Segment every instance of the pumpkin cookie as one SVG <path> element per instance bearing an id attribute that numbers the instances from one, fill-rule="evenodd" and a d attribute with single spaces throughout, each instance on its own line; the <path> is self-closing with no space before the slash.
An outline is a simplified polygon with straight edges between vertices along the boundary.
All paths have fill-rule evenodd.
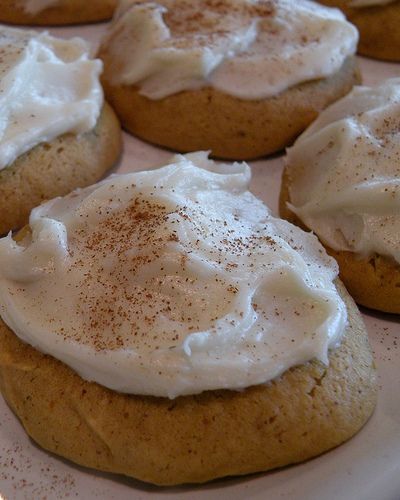
<path id="1" fill-rule="evenodd" d="M 385 0 L 323 0 L 320 2 L 328 6 L 340 8 L 351 22 L 358 28 L 360 35 L 358 50 L 360 54 L 379 59 L 395 61 L 400 61 L 400 2 L 396 0 L 389 1 Z"/>
<path id="2" fill-rule="evenodd" d="M 0 129 L 0 235 L 17 228 L 27 223 L 30 210 L 44 200 L 68 193 L 73 189 L 90 184 L 102 177 L 118 158 L 121 148 L 121 134 L 118 121 L 110 107 L 104 103 L 99 77 L 101 62 L 89 58 L 85 41 L 78 39 L 67 41 L 54 38 L 46 34 L 3 27 L 0 31 L 0 75 L 2 122 Z"/>
<path id="3" fill-rule="evenodd" d="M 0 388 L 31 437 L 45 448 L 85 466 L 126 475 L 160 485 L 203 482 L 219 477 L 262 471 L 306 460 L 342 443 L 360 429 L 372 413 L 376 398 L 376 373 L 363 322 L 354 303 L 338 280 L 336 262 L 327 256 L 315 236 L 272 216 L 266 206 L 247 191 L 251 171 L 246 164 L 216 165 L 201 154 L 177 157 L 161 169 L 118 176 L 37 207 L 30 216 L 30 226 L 14 240 L 9 236 L 0 240 Z"/>
<path id="4" fill-rule="evenodd" d="M 115 163 L 118 159 L 121 151 L 121 139 L 120 126 L 115 114 L 109 105 L 105 104 L 94 129 L 78 137 L 72 134 L 64 134 L 49 142 L 40 144 L 18 158 L 8 167 L 0 171 L 0 234 L 4 234 L 10 230 L 18 228 L 26 224 L 31 210 L 45 200 L 66 194 L 78 186 L 86 186 L 101 178 Z"/>
<path id="5" fill-rule="evenodd" d="M 127 0 L 120 8 L 100 49 L 99 55 L 105 63 L 103 83 L 108 100 L 112 103 L 125 128 L 142 139 L 182 152 L 210 149 L 214 156 L 233 159 L 251 159 L 275 152 L 290 144 L 305 127 L 314 120 L 321 110 L 351 90 L 353 85 L 361 81 L 354 57 L 358 34 L 339 11 L 319 6 L 313 2 L 284 0 L 250 2 L 227 0 L 220 2 L 201 1 L 194 3 L 183 1 L 138 2 Z"/>

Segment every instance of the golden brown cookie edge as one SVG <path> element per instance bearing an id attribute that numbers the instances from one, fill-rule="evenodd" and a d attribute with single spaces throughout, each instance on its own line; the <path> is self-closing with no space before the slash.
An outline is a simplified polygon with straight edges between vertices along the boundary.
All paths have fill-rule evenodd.
<path id="1" fill-rule="evenodd" d="M 235 160 L 250 160 L 274 153 L 291 144 L 300 133 L 314 120 L 323 109 L 349 92 L 353 86 L 361 82 L 361 78 L 355 57 L 349 57 L 338 72 L 326 79 L 314 80 L 292 87 L 276 96 L 262 100 L 243 100 L 209 87 L 191 91 L 185 91 L 157 100 L 151 100 L 141 95 L 138 88 L 134 86 L 112 85 L 107 50 L 104 46 L 99 54 L 105 65 L 102 81 L 107 98 L 113 106 L 123 125 L 129 132 L 151 143 L 181 152 L 188 152 L 202 150 L 211 150 L 213 157 Z"/>
<path id="2" fill-rule="evenodd" d="M 74 189 L 90 185 L 99 180 L 116 162 L 121 154 L 122 144 L 122 139 L 119 121 L 109 105 L 105 103 L 95 128 L 81 136 L 77 136 L 73 134 L 65 134 L 48 143 L 41 143 L 26 153 L 18 157 L 13 164 L 0 171 L 0 235 L 21 227 L 28 222 L 30 211 L 44 201 L 59 196 L 65 195 Z"/>
<path id="3" fill-rule="evenodd" d="M 125 475 L 160 485 L 203 482 L 229 475 L 240 475 L 267 470 L 306 460 L 322 453 L 346 441 L 362 427 L 373 411 L 376 400 L 376 372 L 366 332 L 359 312 L 342 285 L 338 282 L 338 288 L 348 306 L 349 324 L 341 346 L 330 353 L 330 363 L 328 368 L 316 361 L 290 369 L 272 383 L 251 387 L 241 392 L 224 390 L 206 392 L 199 395 L 181 397 L 174 399 L 124 395 L 83 380 L 68 367 L 50 356 L 45 356 L 22 342 L 0 320 L 0 387 L 4 396 L 30 436 L 44 448 L 84 466 Z"/>
<path id="4" fill-rule="evenodd" d="M 91 0 L 87 2 L 82 2 L 82 0 L 63 0 L 62 5 L 49 7 L 35 14 L 26 13 L 22 7 L 18 6 L 14 0 L 0 0 L 0 22 L 16 25 L 37 25 L 35 26 L 81 24 L 104 21 L 112 17 L 117 4 L 117 0 Z"/>
<path id="5" fill-rule="evenodd" d="M 358 48 L 359 54 L 376 59 L 387 61 L 400 61 L 400 3 L 396 2 L 392 4 L 359 8 L 353 8 L 348 6 L 349 1 L 343 0 L 323 0 L 318 3 L 331 7 L 336 7 L 343 11 L 349 21 L 355 25 L 359 31 L 360 37 Z"/>

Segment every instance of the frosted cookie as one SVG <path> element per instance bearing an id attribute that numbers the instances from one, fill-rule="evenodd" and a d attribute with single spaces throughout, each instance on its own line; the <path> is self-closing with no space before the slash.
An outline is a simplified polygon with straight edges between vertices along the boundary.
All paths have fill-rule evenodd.
<path id="1" fill-rule="evenodd" d="M 0 22 L 13 24 L 40 25 L 59 25 L 78 24 L 94 22 L 106 20 L 111 18 L 116 7 L 118 0 L 92 0 L 88 1 L 76 0 L 0 0 Z"/>
<path id="2" fill-rule="evenodd" d="M 360 40 L 358 48 L 359 53 L 374 58 L 386 60 L 400 61 L 400 2 L 397 0 L 323 0 L 319 2 L 332 7 L 339 7 L 346 15 L 349 20 L 356 25 L 360 33 Z"/>
<path id="3" fill-rule="evenodd" d="M 315 236 L 272 216 L 266 206 L 247 191 L 251 171 L 246 164 L 216 165 L 201 154 L 177 157 L 161 169 L 118 176 L 40 206 L 32 211 L 29 227 L 14 240 L 9 236 L 0 240 L 0 388 L 31 437 L 43 447 L 80 464 L 102 470 L 119 473 L 161 485 L 201 482 L 224 476 L 251 473 L 302 461 L 325 451 L 350 438 L 364 424 L 374 409 L 376 394 L 376 374 L 366 334 L 359 312 L 337 277 L 337 263 L 326 254 Z"/>
<path id="4" fill-rule="evenodd" d="M 30 210 L 44 200 L 65 194 L 78 187 L 86 186 L 100 179 L 118 158 L 121 148 L 121 134 L 119 124 L 112 110 L 104 101 L 99 77 L 102 67 L 101 61 L 90 59 L 87 46 L 83 40 L 75 38 L 68 41 L 54 38 L 47 34 L 2 27 L 0 31 L 0 106 L 1 112 L 0 135 L 0 235 L 27 223 Z"/>
<path id="5" fill-rule="evenodd" d="M 376 88 L 358 87 L 350 94 L 327 109 L 297 141 L 287 154 L 287 160 L 281 196 L 281 214 L 290 220 L 299 222 L 316 233 L 327 249 L 339 262 L 341 278 L 355 300 L 362 305 L 387 312 L 400 313 L 400 79 L 392 79 Z"/>
<path id="6" fill-rule="evenodd" d="M 287 0 L 266 1 L 234 0 L 211 1 L 163 0 L 156 2 L 141 2 L 123 0 L 98 54 L 105 63 L 103 83 L 107 97 L 128 130 L 143 139 L 178 151 L 211 150 L 214 156 L 236 159 L 251 159 L 275 152 L 287 146 L 326 106 L 345 94 L 360 80 L 354 57 L 358 36 L 357 31 L 338 10 L 320 6 L 312 2 Z"/>

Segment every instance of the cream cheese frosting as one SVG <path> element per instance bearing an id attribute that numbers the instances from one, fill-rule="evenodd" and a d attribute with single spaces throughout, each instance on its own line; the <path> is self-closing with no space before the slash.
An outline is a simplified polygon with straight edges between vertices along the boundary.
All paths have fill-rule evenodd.
<path id="1" fill-rule="evenodd" d="M 30 14 L 34 15 L 48 8 L 60 3 L 60 0 L 18 0 L 18 5 L 22 7 L 24 11 Z"/>
<path id="2" fill-rule="evenodd" d="M 187 0 L 161 0 L 157 2 L 138 2 L 134 0 L 122 0 L 108 34 L 102 44 L 102 53 L 107 54 L 108 74 L 113 84 L 138 85 L 142 94 L 151 99 L 159 99 L 181 91 L 210 86 L 234 96 L 245 99 L 260 99 L 270 97 L 294 85 L 310 80 L 327 77 L 338 71 L 347 57 L 355 53 L 359 34 L 355 27 L 346 21 L 340 10 L 328 8 L 306 0 L 199 0 L 195 2 Z"/>
<path id="3" fill-rule="evenodd" d="M 375 253 L 391 257 L 400 263 L 400 79 L 391 79 L 376 88 L 356 87 L 350 94 L 323 111 L 316 121 L 302 134 L 287 154 L 287 168 L 290 178 L 290 190 L 291 208 L 309 228 L 313 230 L 328 246 L 336 250 L 350 251 L 365 257 Z"/>
<path id="4" fill-rule="evenodd" d="M 205 152 L 174 157 L 169 164 L 159 169 L 115 176 L 95 185 L 51 201 L 33 210 L 30 219 L 31 235 L 16 243 L 10 235 L 0 240 L 0 316 L 21 339 L 65 362 L 83 377 L 118 391 L 172 398 L 219 388 L 239 389 L 271 380 L 290 367 L 317 358 L 327 364 L 328 348 L 338 346 L 347 321 L 346 309 L 333 282 L 337 275 L 337 265 L 324 251 L 315 236 L 271 215 L 269 209 L 249 192 L 250 170 L 246 164 L 218 165 L 208 160 Z"/>
<path id="5" fill-rule="evenodd" d="M 40 143 L 47 142 L 64 133 L 82 134 L 92 129 L 96 124 L 103 102 L 103 95 L 99 77 L 102 67 L 101 61 L 90 59 L 88 46 L 82 39 L 76 38 L 69 40 L 57 39 L 45 33 L 2 27 L 0 28 L 0 170 L 11 164 L 16 158 Z"/>

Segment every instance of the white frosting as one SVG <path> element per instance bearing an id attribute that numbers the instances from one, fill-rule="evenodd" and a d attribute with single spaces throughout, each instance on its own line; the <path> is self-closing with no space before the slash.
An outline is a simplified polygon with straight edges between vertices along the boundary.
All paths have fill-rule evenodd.
<path id="1" fill-rule="evenodd" d="M 226 93 L 245 99 L 260 99 L 272 96 L 296 84 L 314 79 L 327 77 L 338 71 L 347 57 L 355 53 L 358 37 L 357 29 L 345 20 L 344 15 L 338 9 L 331 9 L 306 0 L 199 0 L 195 2 L 187 0 L 161 0 L 157 2 L 138 2 L 134 0 L 122 0 L 102 49 L 107 58 L 107 76 L 115 84 L 138 85 L 142 94 L 154 100 L 185 90 L 211 86 Z"/>
<path id="2" fill-rule="evenodd" d="M 103 95 L 99 77 L 102 67 L 101 61 L 90 59 L 88 45 L 81 39 L 61 40 L 44 33 L 1 27 L 0 34 L 0 170 L 10 164 L 19 156 L 41 142 L 47 142 L 62 134 L 69 132 L 76 134 L 81 134 L 90 130 L 95 126 L 103 103 Z"/>
<path id="3" fill-rule="evenodd" d="M 61 0 L 18 0 L 18 5 L 22 7 L 25 12 L 34 15 L 52 6 L 59 4 Z"/>
<path id="4" fill-rule="evenodd" d="M 391 79 L 377 88 L 357 87 L 348 95 L 325 110 L 288 151 L 287 166 L 291 178 L 290 195 L 293 210 L 309 228 L 316 232 L 327 245 L 336 250 L 350 251 L 366 256 L 376 253 L 392 257 L 400 264 L 400 79 Z"/>
<path id="5" fill-rule="evenodd" d="M 355 8 L 360 7 L 377 6 L 386 5 L 390 3 L 393 3 L 398 0 L 352 0 L 349 2 L 349 6 Z"/>
<path id="6" fill-rule="evenodd" d="M 346 309 L 332 281 L 337 275 L 337 265 L 323 250 L 316 237 L 270 215 L 268 208 L 247 190 L 251 170 L 246 164 L 216 165 L 203 153 L 175 157 L 169 165 L 157 170 L 114 176 L 98 184 L 44 204 L 33 211 L 30 218 L 32 235 L 18 244 L 9 236 L 0 240 L 0 310 L 2 318 L 21 339 L 67 363 L 83 377 L 118 391 L 172 397 L 220 388 L 238 389 L 272 380 L 290 367 L 317 358 L 326 363 L 328 347 L 337 345 L 346 323 Z"/>

